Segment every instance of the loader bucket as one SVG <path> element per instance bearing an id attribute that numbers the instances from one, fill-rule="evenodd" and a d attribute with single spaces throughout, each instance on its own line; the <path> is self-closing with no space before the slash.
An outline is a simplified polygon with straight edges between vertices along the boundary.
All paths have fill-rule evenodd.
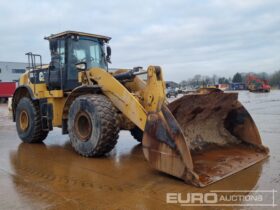
<path id="1" fill-rule="evenodd" d="M 152 166 L 158 170 L 177 177 L 189 183 L 202 187 L 222 179 L 246 168 L 264 159 L 268 156 L 268 149 L 262 145 L 261 139 L 257 128 L 251 116 L 237 99 L 238 93 L 226 93 L 214 90 L 186 95 L 179 99 L 167 105 L 163 105 L 160 113 L 149 113 L 144 133 L 143 144 L 143 149 L 145 157 Z"/>

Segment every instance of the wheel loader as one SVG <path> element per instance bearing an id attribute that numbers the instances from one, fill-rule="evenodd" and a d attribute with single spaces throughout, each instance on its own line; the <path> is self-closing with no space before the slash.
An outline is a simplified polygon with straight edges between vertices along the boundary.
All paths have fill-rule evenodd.
<path id="1" fill-rule="evenodd" d="M 250 115 L 238 100 L 238 93 L 226 93 L 217 89 L 204 88 L 187 94 L 171 103 L 166 102 L 165 85 L 162 70 L 159 66 L 149 66 L 147 70 L 131 69 L 121 69 L 111 72 L 108 67 L 111 55 L 111 49 L 108 44 L 111 37 L 72 31 L 67 31 L 45 37 L 49 42 L 51 57 L 51 62 L 47 65 L 43 65 L 41 56 L 37 54 L 27 53 L 29 64 L 26 71 L 20 78 L 19 85 L 14 93 L 12 104 L 13 116 L 20 139 L 26 143 L 39 143 L 46 139 L 53 127 L 60 127 L 63 134 L 68 134 L 72 146 L 76 152 L 85 157 L 92 157 L 101 156 L 111 151 L 116 144 L 120 130 L 129 130 L 136 140 L 142 143 L 143 152 L 146 159 L 152 167 L 160 171 L 179 178 L 190 184 L 200 187 L 206 186 L 244 169 L 268 157 L 269 150 L 263 145 L 257 128 Z"/>

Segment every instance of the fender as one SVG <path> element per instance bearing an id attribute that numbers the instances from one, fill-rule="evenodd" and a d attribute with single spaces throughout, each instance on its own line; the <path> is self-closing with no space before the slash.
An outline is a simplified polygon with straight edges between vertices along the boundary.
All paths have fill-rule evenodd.
<path id="1" fill-rule="evenodd" d="M 15 123 L 15 112 L 17 105 L 19 101 L 22 97 L 28 97 L 35 101 L 36 100 L 37 100 L 34 96 L 32 89 L 29 86 L 25 85 L 21 85 L 17 87 L 13 95 L 12 102 L 12 106 L 13 120 Z"/>

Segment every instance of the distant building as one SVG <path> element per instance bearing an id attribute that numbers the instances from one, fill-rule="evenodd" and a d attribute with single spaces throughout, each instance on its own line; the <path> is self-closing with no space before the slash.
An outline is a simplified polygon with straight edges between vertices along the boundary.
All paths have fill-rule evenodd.
<path id="1" fill-rule="evenodd" d="M 230 90 L 246 90 L 247 89 L 245 84 L 243 83 L 231 83 L 230 86 Z"/>
<path id="2" fill-rule="evenodd" d="M 25 68 L 29 65 L 27 63 L 15 62 L 4 62 L 0 61 L 0 82 L 18 82 L 19 78 L 21 75 L 21 74 L 25 72 Z"/>

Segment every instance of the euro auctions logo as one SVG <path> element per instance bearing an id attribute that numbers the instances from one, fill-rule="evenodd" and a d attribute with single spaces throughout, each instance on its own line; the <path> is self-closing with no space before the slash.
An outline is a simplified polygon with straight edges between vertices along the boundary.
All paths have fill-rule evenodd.
<path id="1" fill-rule="evenodd" d="M 209 192 L 211 193 L 188 193 L 185 195 L 184 195 L 180 193 L 167 193 L 166 202 L 169 203 L 178 203 L 183 205 L 186 204 L 214 204 L 218 203 L 218 197 L 217 193 L 213 193 Z"/>
<path id="2" fill-rule="evenodd" d="M 238 190 L 213 190 L 206 193 L 166 193 L 166 203 L 173 204 L 178 204 L 182 206 L 247 206 L 276 207 L 277 205 L 275 202 L 275 196 L 276 190 L 258 190 L 254 191 Z"/>

